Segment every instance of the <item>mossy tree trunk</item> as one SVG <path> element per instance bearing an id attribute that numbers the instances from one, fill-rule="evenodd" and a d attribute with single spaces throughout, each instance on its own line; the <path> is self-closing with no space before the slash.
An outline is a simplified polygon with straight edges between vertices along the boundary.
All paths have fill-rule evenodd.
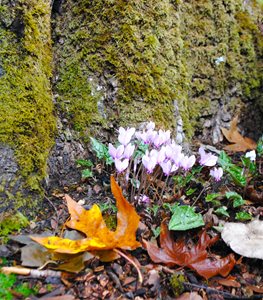
<path id="1" fill-rule="evenodd" d="M 263 99 L 260 90 L 262 86 L 262 54 L 263 50 L 262 25 L 262 9 L 256 1 L 216 0 L 189 1 L 171 0 L 94 0 L 55 0 L 50 2 L 43 0 L 3 0 L 0 4 L 0 40 L 1 44 L 0 61 L 0 149 L 2 172 L 0 176 L 2 211 L 9 205 L 21 209 L 39 201 L 43 195 L 43 181 L 64 185 L 73 184 L 77 179 L 74 175 L 76 158 L 88 155 L 86 142 L 91 134 L 107 141 L 114 133 L 117 125 L 131 126 L 151 119 L 161 126 L 172 129 L 179 143 L 190 138 L 196 133 L 215 143 L 221 140 L 220 126 L 227 126 L 235 113 L 246 114 L 249 109 L 254 122 L 253 128 L 262 126 Z M 54 48 L 51 48 L 51 28 Z"/>

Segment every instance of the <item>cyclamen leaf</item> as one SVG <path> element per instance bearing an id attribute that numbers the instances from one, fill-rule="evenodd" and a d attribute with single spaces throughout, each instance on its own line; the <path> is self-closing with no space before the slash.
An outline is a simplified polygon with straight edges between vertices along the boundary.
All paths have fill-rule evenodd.
<path id="1" fill-rule="evenodd" d="M 169 266 L 177 265 L 181 266 L 185 266 L 196 271 L 198 274 L 207 279 L 219 274 L 223 276 L 227 276 L 233 268 L 236 262 L 233 253 L 224 258 L 219 259 L 215 256 L 212 258 L 208 257 L 207 247 L 211 246 L 218 240 L 218 236 L 211 238 L 209 236 L 205 231 L 202 232 L 196 245 L 193 245 L 189 250 L 189 248 L 183 239 L 176 241 L 174 241 L 166 225 L 162 222 L 160 237 L 160 244 L 161 248 L 150 242 L 144 241 L 145 246 L 151 259 L 156 263 L 163 263 Z"/>
<path id="2" fill-rule="evenodd" d="M 118 210 L 117 217 L 117 227 L 115 231 L 109 230 L 105 223 L 100 210 L 96 203 L 90 210 L 86 210 L 69 196 L 67 194 L 65 197 L 71 218 L 65 225 L 70 228 L 80 231 L 86 235 L 86 238 L 78 240 L 65 239 L 63 238 L 53 236 L 49 237 L 30 237 L 35 241 L 55 252 L 73 254 L 86 251 L 103 250 L 112 250 L 116 248 L 129 250 L 133 250 L 142 245 L 136 241 L 136 233 L 139 223 L 139 217 L 134 208 L 124 197 L 120 188 L 112 175 L 111 180 L 111 186 L 112 192 L 116 200 L 116 205 Z M 117 257 L 108 251 L 107 257 Z"/>
<path id="3" fill-rule="evenodd" d="M 176 206 L 173 210 L 173 214 L 169 223 L 169 230 L 186 230 L 199 227 L 204 225 L 204 222 L 201 214 L 195 213 L 194 208 L 186 205 L 184 206 Z"/>

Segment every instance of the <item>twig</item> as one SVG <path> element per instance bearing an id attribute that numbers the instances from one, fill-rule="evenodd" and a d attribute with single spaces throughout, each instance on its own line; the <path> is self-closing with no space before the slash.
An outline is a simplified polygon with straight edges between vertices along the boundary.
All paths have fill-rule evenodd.
<path id="1" fill-rule="evenodd" d="M 2 269 L 1 267 L 1 272 L 8 275 L 9 274 L 14 274 L 27 276 L 29 275 L 33 277 L 33 278 L 48 277 L 58 277 L 60 278 L 62 273 L 60 271 L 46 270 L 31 269 L 22 267 L 3 267 Z"/>
<path id="2" fill-rule="evenodd" d="M 135 262 L 120 250 L 118 249 L 113 249 L 113 251 L 114 251 L 124 258 L 132 264 L 135 268 L 138 274 L 138 279 L 140 284 L 142 284 L 143 280 L 142 274 L 139 268 Z"/>
<path id="3" fill-rule="evenodd" d="M 223 299 L 234 299 L 247 300 L 258 299 L 262 299 L 262 295 L 255 295 L 251 297 L 243 297 L 234 295 L 228 292 L 220 291 L 216 289 L 208 287 L 209 286 L 204 285 L 200 285 L 187 282 L 182 283 L 187 291 L 192 291 L 195 289 L 201 290 L 202 289 L 206 290 L 207 293 L 221 295 L 225 298 Z"/>

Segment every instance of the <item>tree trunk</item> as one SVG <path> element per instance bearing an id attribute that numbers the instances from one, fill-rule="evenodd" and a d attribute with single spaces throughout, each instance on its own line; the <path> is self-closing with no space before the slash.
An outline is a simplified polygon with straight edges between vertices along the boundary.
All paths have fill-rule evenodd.
<path id="1" fill-rule="evenodd" d="M 172 129 L 179 143 L 196 136 L 216 144 L 223 139 L 219 128 L 228 126 L 232 117 L 239 113 L 248 134 L 258 138 L 261 133 L 263 104 L 262 92 L 262 57 L 263 48 L 262 25 L 262 9 L 256 1 L 232 0 L 228 1 L 218 0 L 189 1 L 171 0 L 94 0 L 54 0 L 50 3 L 46 0 L 1 0 L 0 5 L 0 41 L 1 45 L 0 60 L 0 194 L 1 200 L 0 213 L 12 207 L 29 215 L 28 208 L 37 207 L 43 198 L 44 187 L 72 185 L 80 179 L 75 166 L 75 159 L 89 155 L 86 142 L 91 135 L 103 140 L 109 140 L 119 125 L 130 126 L 153 120 L 159 125 Z"/>

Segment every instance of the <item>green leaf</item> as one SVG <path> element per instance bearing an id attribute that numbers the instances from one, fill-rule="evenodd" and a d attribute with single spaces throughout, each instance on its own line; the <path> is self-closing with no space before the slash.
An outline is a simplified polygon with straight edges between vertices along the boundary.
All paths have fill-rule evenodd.
<path id="1" fill-rule="evenodd" d="M 161 229 L 160 226 L 159 226 L 155 228 L 154 227 L 151 229 L 153 233 L 155 240 L 160 234 Z"/>
<path id="2" fill-rule="evenodd" d="M 255 163 L 252 161 L 251 161 L 249 157 L 244 157 L 246 156 L 242 157 L 241 158 L 242 162 L 245 168 L 246 167 L 252 175 L 253 174 L 256 172 L 256 163 Z"/>
<path id="3" fill-rule="evenodd" d="M 109 165 L 113 163 L 113 160 L 110 155 L 106 146 L 95 139 L 91 137 L 91 142 L 92 150 L 95 152 L 98 159 L 102 159 L 105 160 L 106 164 Z"/>
<path id="4" fill-rule="evenodd" d="M 235 219 L 241 221 L 251 220 L 252 218 L 252 217 L 249 213 L 245 212 L 239 212 L 237 213 L 236 214 Z"/>
<path id="5" fill-rule="evenodd" d="M 76 163 L 80 166 L 85 167 L 93 167 L 93 164 L 91 160 L 79 159 L 77 161 L 76 159 Z"/>
<path id="6" fill-rule="evenodd" d="M 246 178 L 243 174 L 243 169 L 233 164 L 231 160 L 224 151 L 221 151 L 218 160 L 218 164 L 222 167 L 225 172 L 229 174 L 234 182 L 238 185 L 242 187 L 244 187 L 246 184 Z"/>
<path id="7" fill-rule="evenodd" d="M 243 174 L 243 169 L 237 166 L 233 165 L 226 169 L 226 172 L 229 173 L 232 178 L 233 181 L 238 185 L 242 187 L 244 187 L 246 184 L 247 183 L 246 178 Z"/>
<path id="8" fill-rule="evenodd" d="M 226 196 L 227 199 L 233 200 L 233 206 L 234 208 L 244 205 L 245 203 L 244 198 L 243 200 L 242 196 L 235 192 L 231 191 L 230 192 L 226 192 L 225 196 Z"/>
<path id="9" fill-rule="evenodd" d="M 142 143 L 144 142 L 139 141 L 138 143 L 137 141 L 137 145 L 134 155 L 135 160 L 137 158 L 141 158 L 146 152 L 147 149 L 148 151 L 149 145 L 147 144 Z"/>
<path id="10" fill-rule="evenodd" d="M 217 163 L 221 166 L 224 170 L 231 165 L 233 165 L 231 160 L 229 156 L 223 151 L 221 151 L 219 156 L 218 159 Z"/>
<path id="11" fill-rule="evenodd" d="M 82 173 L 82 178 L 88 178 L 93 177 L 93 173 L 92 170 L 88 169 L 82 170 L 82 171 L 81 175 Z"/>
<path id="12" fill-rule="evenodd" d="M 186 191 L 186 195 L 189 196 L 193 194 L 197 189 L 195 188 L 191 188 Z"/>
<path id="13" fill-rule="evenodd" d="M 217 193 L 210 193 L 212 194 L 208 194 L 205 198 L 206 202 L 211 202 L 216 199 L 223 196 L 221 195 L 223 194 Z"/>
<path id="14" fill-rule="evenodd" d="M 195 213 L 194 208 L 186 205 L 184 206 L 176 206 L 174 210 L 174 212 L 171 219 L 169 223 L 169 230 L 186 230 L 202 226 L 204 225 L 204 222 L 201 214 L 197 213 Z"/>
<path id="15" fill-rule="evenodd" d="M 221 207 L 220 207 L 217 209 L 215 211 L 216 214 L 221 215 L 228 217 L 230 217 L 229 213 L 227 211 L 227 207 L 223 206 Z"/>

